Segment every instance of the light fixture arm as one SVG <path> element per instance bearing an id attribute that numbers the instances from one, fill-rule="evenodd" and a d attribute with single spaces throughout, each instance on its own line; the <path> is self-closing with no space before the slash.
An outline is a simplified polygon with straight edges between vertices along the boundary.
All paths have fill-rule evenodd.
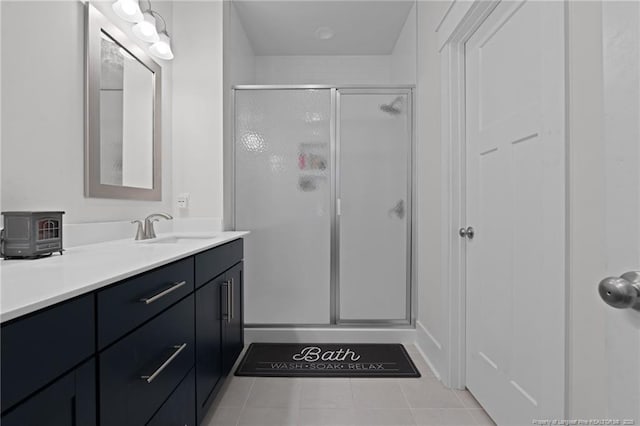
<path id="1" fill-rule="evenodd" d="M 163 33 L 169 36 L 169 34 L 167 30 L 167 25 L 165 19 L 157 12 L 153 10 L 149 9 L 149 13 L 155 18 L 159 18 L 162 23 L 162 29 L 157 33 Z"/>
<path id="2" fill-rule="evenodd" d="M 154 18 L 158 19 L 159 18 L 162 22 L 162 30 L 158 31 L 158 33 L 163 33 L 169 36 L 169 34 L 167 30 L 167 26 L 166 21 L 158 12 L 152 9 L 152 7 L 151 0 L 146 0 L 148 6 L 147 7 L 143 12 L 151 14 Z"/>

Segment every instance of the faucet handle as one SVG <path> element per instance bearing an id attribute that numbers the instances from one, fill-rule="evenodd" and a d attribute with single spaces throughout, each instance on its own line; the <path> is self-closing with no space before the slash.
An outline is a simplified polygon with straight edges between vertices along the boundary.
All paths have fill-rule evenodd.
<path id="1" fill-rule="evenodd" d="M 154 227 L 154 223 L 160 221 L 157 218 L 147 219 L 146 234 L 146 238 L 150 239 L 158 237 L 157 236 Z"/>
<path id="2" fill-rule="evenodd" d="M 144 240 L 145 238 L 145 234 L 143 226 L 143 222 L 140 220 L 134 220 L 130 222 L 133 224 L 138 224 L 136 233 L 135 240 Z"/>

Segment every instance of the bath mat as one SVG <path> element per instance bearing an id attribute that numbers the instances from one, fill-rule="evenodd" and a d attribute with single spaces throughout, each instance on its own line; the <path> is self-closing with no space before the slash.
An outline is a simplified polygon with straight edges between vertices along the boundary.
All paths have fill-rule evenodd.
<path id="1" fill-rule="evenodd" d="M 238 376 L 275 377 L 363 377 L 371 378 L 380 377 L 420 377 L 420 374 L 404 347 L 400 344 L 291 344 L 269 343 L 251 343 L 234 374 Z"/>

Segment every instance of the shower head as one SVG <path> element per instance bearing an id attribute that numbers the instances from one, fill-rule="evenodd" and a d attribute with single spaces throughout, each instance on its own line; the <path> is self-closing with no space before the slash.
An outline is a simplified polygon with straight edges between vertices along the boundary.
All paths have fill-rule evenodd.
<path id="1" fill-rule="evenodd" d="M 398 96 L 389 104 L 384 104 L 380 105 L 380 110 L 389 114 L 394 115 L 398 115 L 402 113 L 403 112 L 402 108 L 404 100 L 402 96 Z"/>

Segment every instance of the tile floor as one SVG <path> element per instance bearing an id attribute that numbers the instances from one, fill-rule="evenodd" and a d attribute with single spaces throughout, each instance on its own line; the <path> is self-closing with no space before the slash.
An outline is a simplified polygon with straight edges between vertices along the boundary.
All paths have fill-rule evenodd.
<path id="1" fill-rule="evenodd" d="M 368 426 L 381 425 L 389 426 L 412 425 L 490 425 L 494 424 L 468 391 L 453 391 L 446 388 L 435 378 L 425 362 L 413 346 L 405 346 L 423 376 L 419 379 L 359 379 L 337 378 L 270 378 L 230 377 L 218 396 L 213 408 L 203 422 L 205 426 L 339 426 L 356 425 Z"/>

